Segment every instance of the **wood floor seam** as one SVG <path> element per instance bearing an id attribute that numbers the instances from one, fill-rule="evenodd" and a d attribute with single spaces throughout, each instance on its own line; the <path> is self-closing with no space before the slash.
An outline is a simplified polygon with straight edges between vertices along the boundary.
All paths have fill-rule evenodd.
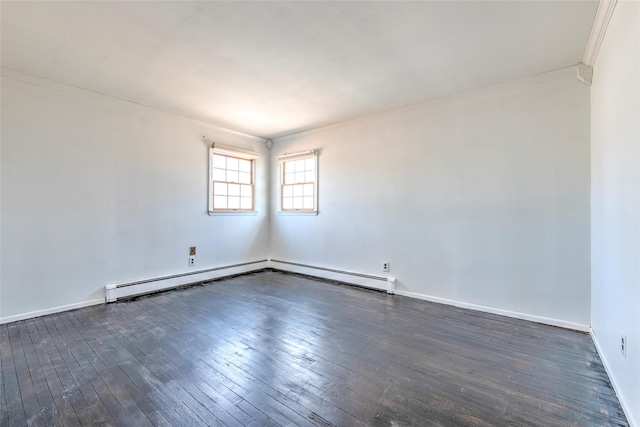
<path id="1" fill-rule="evenodd" d="M 153 426 L 364 426 L 383 427 L 428 426 L 628 426 L 627 421 L 590 336 L 580 332 L 330 282 L 268 270 L 181 289 L 0 325 L 0 426 L 51 425 Z"/>

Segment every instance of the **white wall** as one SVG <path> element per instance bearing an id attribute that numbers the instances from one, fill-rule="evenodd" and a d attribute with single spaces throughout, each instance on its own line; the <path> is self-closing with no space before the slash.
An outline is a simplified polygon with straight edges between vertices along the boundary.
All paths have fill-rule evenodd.
<path id="1" fill-rule="evenodd" d="M 272 153 L 272 202 L 271 257 L 277 259 L 382 276 L 381 262 L 389 261 L 400 292 L 429 296 L 506 311 L 552 323 L 584 329 L 590 324 L 589 88 L 576 80 L 574 67 L 451 101 L 416 107 L 276 140 Z M 304 149 L 319 149 L 319 216 L 278 216 L 279 189 L 277 155 Z"/>
<path id="2" fill-rule="evenodd" d="M 594 336 L 627 415 L 633 425 L 640 426 L 640 29 L 640 2 L 618 1 L 594 67 L 591 116 L 592 134 L 592 325 Z M 626 359 L 620 350 L 620 335 L 626 332 L 628 344 Z"/>
<path id="3" fill-rule="evenodd" d="M 115 100 L 54 85 L 50 87 L 3 77 L 1 90 L 2 192 L 0 318 L 103 298 L 105 284 L 149 278 L 266 258 L 268 249 L 267 190 L 268 156 L 262 140 L 226 132 L 204 124 Z M 208 146 L 201 140 L 204 134 L 210 140 L 262 152 L 258 162 L 258 216 L 211 217 L 207 215 Z M 197 246 L 197 266 L 187 267 L 188 247 Z"/>
<path id="4" fill-rule="evenodd" d="M 568 69 L 442 103 L 385 114 L 279 140 L 269 154 L 261 140 L 226 132 L 197 122 L 80 91 L 2 77 L 2 194 L 0 318 L 103 298 L 103 285 L 185 272 L 188 246 L 197 245 L 199 269 L 270 257 L 290 261 L 379 275 L 381 261 L 391 261 L 391 275 L 397 277 L 399 291 L 533 316 L 538 320 L 574 327 L 589 325 L 589 92 Z M 207 147 L 200 136 L 261 152 L 257 216 L 213 217 L 206 216 Z M 279 193 L 276 157 L 283 152 L 308 148 L 320 149 L 320 215 L 316 217 L 273 216 L 269 225 L 267 206 L 268 155 L 271 159 L 272 211 L 276 212 Z"/>

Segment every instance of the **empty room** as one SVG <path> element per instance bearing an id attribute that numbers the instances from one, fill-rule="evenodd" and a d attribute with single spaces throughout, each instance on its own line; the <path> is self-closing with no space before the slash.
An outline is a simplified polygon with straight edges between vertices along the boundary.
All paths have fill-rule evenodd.
<path id="1" fill-rule="evenodd" d="M 640 1 L 470 1 L 33 1 L 0 1 L 0 426 L 7 426 L 640 426 Z"/>

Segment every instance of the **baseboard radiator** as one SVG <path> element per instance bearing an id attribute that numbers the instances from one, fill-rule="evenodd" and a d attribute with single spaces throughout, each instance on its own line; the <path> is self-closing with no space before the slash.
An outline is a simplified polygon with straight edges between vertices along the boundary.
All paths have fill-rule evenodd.
<path id="1" fill-rule="evenodd" d="M 228 277 L 267 269 L 301 274 L 328 280 L 332 280 L 368 288 L 385 291 L 390 294 L 395 294 L 396 278 L 377 276 L 286 261 L 268 259 L 242 263 L 173 275 L 117 284 L 110 284 L 105 286 L 105 299 L 107 303 L 114 302 L 120 299 L 133 297 L 157 292 Z"/>
<path id="2" fill-rule="evenodd" d="M 297 273 L 319 278 L 336 281 L 368 288 L 385 291 L 390 294 L 395 294 L 396 286 L 396 279 L 392 277 L 385 277 L 328 268 L 280 260 L 270 259 L 269 266 L 275 270 Z"/>
<path id="3" fill-rule="evenodd" d="M 105 302 L 109 303 L 124 298 L 128 298 L 175 288 L 183 286 L 195 284 L 237 275 L 244 274 L 269 268 L 269 262 L 266 258 L 262 260 L 253 261 L 207 269 L 184 273 L 125 283 L 105 285 Z"/>

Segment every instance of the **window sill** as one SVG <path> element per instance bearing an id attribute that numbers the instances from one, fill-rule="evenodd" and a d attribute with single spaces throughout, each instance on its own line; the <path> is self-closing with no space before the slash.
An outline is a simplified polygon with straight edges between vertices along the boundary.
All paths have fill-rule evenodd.
<path id="1" fill-rule="evenodd" d="M 254 216 L 258 214 L 258 211 L 208 211 L 208 215 L 211 216 Z"/>
<path id="2" fill-rule="evenodd" d="M 294 216 L 317 216 L 319 213 L 319 211 L 277 211 L 278 215 L 285 215 L 285 216 L 289 215 Z"/>

